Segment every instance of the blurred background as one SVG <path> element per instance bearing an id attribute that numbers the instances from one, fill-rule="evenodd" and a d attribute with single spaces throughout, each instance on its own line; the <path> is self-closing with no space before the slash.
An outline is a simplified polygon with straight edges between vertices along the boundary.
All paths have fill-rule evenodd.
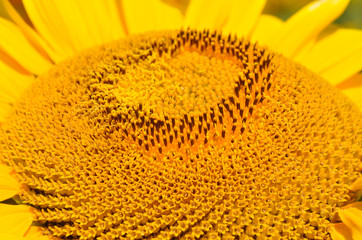
<path id="1" fill-rule="evenodd" d="M 264 13 L 271 14 L 277 16 L 282 19 L 285 20 L 302 7 L 312 0 L 268 0 L 263 12 Z M 352 0 L 343 15 L 338 19 L 335 22 L 346 27 L 357 28 L 362 28 L 362 0 Z M 188 4 L 189 0 L 162 0 L 165 2 L 180 9 L 184 13 Z M 10 0 L 13 4 L 23 16 L 25 16 L 23 7 L 22 6 L 21 0 Z M 8 18 L 8 16 L 0 4 L 0 16 L 3 17 Z"/>

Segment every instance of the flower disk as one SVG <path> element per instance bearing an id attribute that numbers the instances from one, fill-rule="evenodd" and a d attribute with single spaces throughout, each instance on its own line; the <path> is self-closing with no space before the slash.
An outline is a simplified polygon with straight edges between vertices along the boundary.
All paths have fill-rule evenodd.
<path id="1" fill-rule="evenodd" d="M 278 238 L 329 238 L 328 224 L 341 221 L 336 211 L 356 199 L 356 194 L 346 188 L 360 177 L 362 150 L 362 117 L 356 106 L 324 80 L 295 63 L 247 41 L 207 31 L 184 30 L 177 32 L 153 33 L 131 37 L 87 51 L 57 66 L 39 78 L 16 105 L 14 112 L 0 130 L 0 159 L 14 170 L 22 188 L 17 201 L 34 207 L 34 221 L 42 225 L 46 234 L 66 239 L 160 238 L 221 239 L 272 237 Z"/>

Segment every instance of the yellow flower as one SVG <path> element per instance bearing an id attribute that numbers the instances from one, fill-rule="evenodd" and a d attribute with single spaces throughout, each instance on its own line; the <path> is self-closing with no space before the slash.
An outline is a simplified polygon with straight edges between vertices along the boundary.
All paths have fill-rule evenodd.
<path id="1" fill-rule="evenodd" d="M 14 22 L 0 18 L 0 73 L 0 118 L 0 239 L 69 239 L 160 238 L 261 239 L 265 237 L 273 239 L 362 239 L 362 203 L 357 201 L 362 193 L 362 130 L 361 102 L 362 31 L 353 29 L 343 29 L 330 25 L 346 8 L 348 1 L 329 0 L 312 2 L 284 22 L 272 16 L 261 14 L 265 1 L 190 1 L 185 15 L 161 1 L 124 0 L 120 1 L 40 1 L 23 0 L 31 24 L 25 21 L 7 0 L 2 2 Z M 349 99 L 324 79 L 342 89 Z"/>

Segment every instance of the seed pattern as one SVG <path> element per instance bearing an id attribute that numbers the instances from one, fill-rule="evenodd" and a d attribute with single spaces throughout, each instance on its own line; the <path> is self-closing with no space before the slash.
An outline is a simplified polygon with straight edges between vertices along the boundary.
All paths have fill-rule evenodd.
<path id="1" fill-rule="evenodd" d="M 136 36 L 87 51 L 61 64 L 39 78 L 18 104 L 15 111 L 0 133 L 0 159 L 15 170 L 16 176 L 23 186 L 18 201 L 34 207 L 35 221 L 44 226 L 44 233 L 64 239 L 113 239 L 117 238 L 138 239 L 144 238 L 173 239 L 232 239 L 329 238 L 328 227 L 330 223 L 340 221 L 336 210 L 357 199 L 346 187 L 361 176 L 362 142 L 362 119 L 357 107 L 322 79 L 295 63 L 247 41 L 209 31 L 182 30 L 177 32 L 167 32 Z"/>
<path id="2" fill-rule="evenodd" d="M 225 42 L 218 33 L 181 31 L 176 38 L 171 40 L 167 43 L 163 39 L 153 43 L 149 49 L 137 49 L 132 55 L 115 59 L 116 64 L 111 66 L 101 66 L 94 71 L 89 87 L 89 96 L 85 101 L 94 103 L 109 114 L 98 116 L 97 121 L 111 121 L 112 129 L 107 130 L 106 134 L 115 129 L 121 129 L 125 134 L 126 141 L 139 143 L 140 150 L 145 149 L 147 155 L 164 156 L 164 152 L 175 150 L 182 152 L 188 157 L 190 151 L 194 151 L 201 145 L 212 145 L 225 140 L 235 134 L 241 134 L 245 131 L 247 120 L 252 114 L 254 109 L 262 102 L 267 91 L 271 86 L 272 67 L 270 67 L 271 55 L 264 54 L 265 50 L 258 50 L 248 42 L 239 42 L 231 37 Z M 216 47 L 215 41 L 220 42 Z M 228 47 L 220 47 L 228 44 Z"/>

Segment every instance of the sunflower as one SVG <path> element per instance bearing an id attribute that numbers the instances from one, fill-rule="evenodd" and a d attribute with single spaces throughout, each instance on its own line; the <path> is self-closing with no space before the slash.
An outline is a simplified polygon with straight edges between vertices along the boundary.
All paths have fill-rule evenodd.
<path id="1" fill-rule="evenodd" d="M 274 16 L 261 14 L 266 1 L 189 1 L 185 14 L 161 1 L 110 0 L 106 1 L 22 1 L 27 16 L 21 17 L 11 3 L 5 0 L 3 4 L 12 21 L 0 19 L 0 70 L 2 74 L 0 110 L 0 239 L 140 239 L 144 238 L 173 239 L 362 239 L 362 203 L 358 201 L 362 191 L 362 148 L 361 81 L 362 31 L 354 29 L 344 29 L 331 24 L 346 8 L 348 0 L 313 1 L 284 22 Z"/>

